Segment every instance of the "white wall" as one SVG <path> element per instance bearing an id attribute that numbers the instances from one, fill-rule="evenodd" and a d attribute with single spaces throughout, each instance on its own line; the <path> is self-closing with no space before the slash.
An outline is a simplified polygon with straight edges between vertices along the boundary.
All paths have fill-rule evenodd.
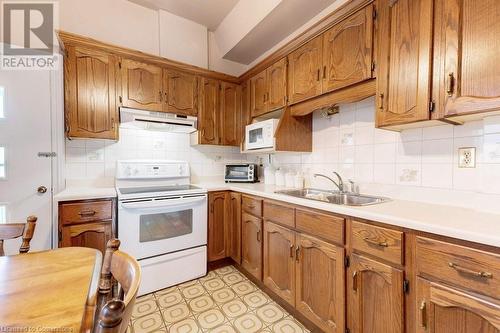
<path id="1" fill-rule="evenodd" d="M 187 63 L 193 65 L 204 68 L 208 68 L 208 42 L 207 35 L 208 31 L 206 27 L 197 23 L 172 14 L 166 11 L 160 10 L 159 15 L 160 43 L 160 55 L 166 58 Z"/>
<path id="2" fill-rule="evenodd" d="M 471 207 L 500 212 L 500 207 L 492 202 L 500 200 L 500 117 L 492 117 L 482 121 L 473 121 L 461 126 L 444 125 L 435 127 L 405 130 L 400 133 L 375 128 L 374 122 L 375 108 L 374 97 L 360 102 L 341 106 L 340 113 L 326 119 L 316 112 L 313 117 L 313 153 L 275 155 L 273 159 L 275 164 L 288 170 L 302 171 L 307 175 L 312 186 L 332 188 L 332 184 L 322 179 L 315 180 L 310 176 L 314 173 L 324 173 L 331 176 L 333 171 L 338 171 L 344 179 L 351 179 L 360 184 L 362 192 L 383 195 L 396 198 Z M 476 147 L 477 167 L 473 169 L 458 168 L 458 159 L 457 155 L 459 147 Z"/>
<path id="3" fill-rule="evenodd" d="M 159 43 L 158 12 L 130 2 L 122 0 L 64 0 L 59 1 L 60 19 L 60 29 L 66 31 L 94 38 L 95 39 L 113 44 L 134 49 L 156 55 L 159 55 Z"/>

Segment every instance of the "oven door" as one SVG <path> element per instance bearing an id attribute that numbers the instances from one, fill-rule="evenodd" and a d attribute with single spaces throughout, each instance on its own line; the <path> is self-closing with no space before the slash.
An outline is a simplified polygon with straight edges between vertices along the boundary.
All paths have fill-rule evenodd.
<path id="1" fill-rule="evenodd" d="M 197 196 L 145 199 L 147 200 L 120 200 L 118 216 L 118 237 L 121 242 L 120 249 L 128 253 L 138 259 L 142 259 L 190 248 L 206 245 L 207 241 L 207 195 L 198 195 Z"/>

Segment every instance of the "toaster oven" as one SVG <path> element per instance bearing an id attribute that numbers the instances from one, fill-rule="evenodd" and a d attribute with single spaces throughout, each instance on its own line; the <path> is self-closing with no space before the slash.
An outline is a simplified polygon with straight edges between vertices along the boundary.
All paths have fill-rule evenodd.
<path id="1" fill-rule="evenodd" d="M 258 182 L 258 168 L 256 164 L 229 164 L 225 166 L 225 179 L 224 179 L 226 183 L 233 182 L 240 182 L 253 183 Z"/>

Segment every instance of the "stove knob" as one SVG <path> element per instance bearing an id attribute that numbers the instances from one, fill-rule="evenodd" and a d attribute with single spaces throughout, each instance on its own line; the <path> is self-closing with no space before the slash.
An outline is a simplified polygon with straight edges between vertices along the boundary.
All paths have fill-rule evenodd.
<path id="1" fill-rule="evenodd" d="M 136 175 L 140 172 L 139 171 L 136 167 L 133 171 L 133 174 Z"/>

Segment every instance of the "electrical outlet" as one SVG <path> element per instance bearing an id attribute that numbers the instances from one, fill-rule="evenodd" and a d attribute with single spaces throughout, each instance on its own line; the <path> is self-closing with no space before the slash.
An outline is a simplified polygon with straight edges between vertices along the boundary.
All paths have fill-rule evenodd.
<path id="1" fill-rule="evenodd" d="M 459 163 L 458 167 L 461 168 L 475 168 L 476 166 L 476 148 L 474 147 L 464 147 L 458 149 L 458 155 L 459 159 L 458 163 Z"/>

